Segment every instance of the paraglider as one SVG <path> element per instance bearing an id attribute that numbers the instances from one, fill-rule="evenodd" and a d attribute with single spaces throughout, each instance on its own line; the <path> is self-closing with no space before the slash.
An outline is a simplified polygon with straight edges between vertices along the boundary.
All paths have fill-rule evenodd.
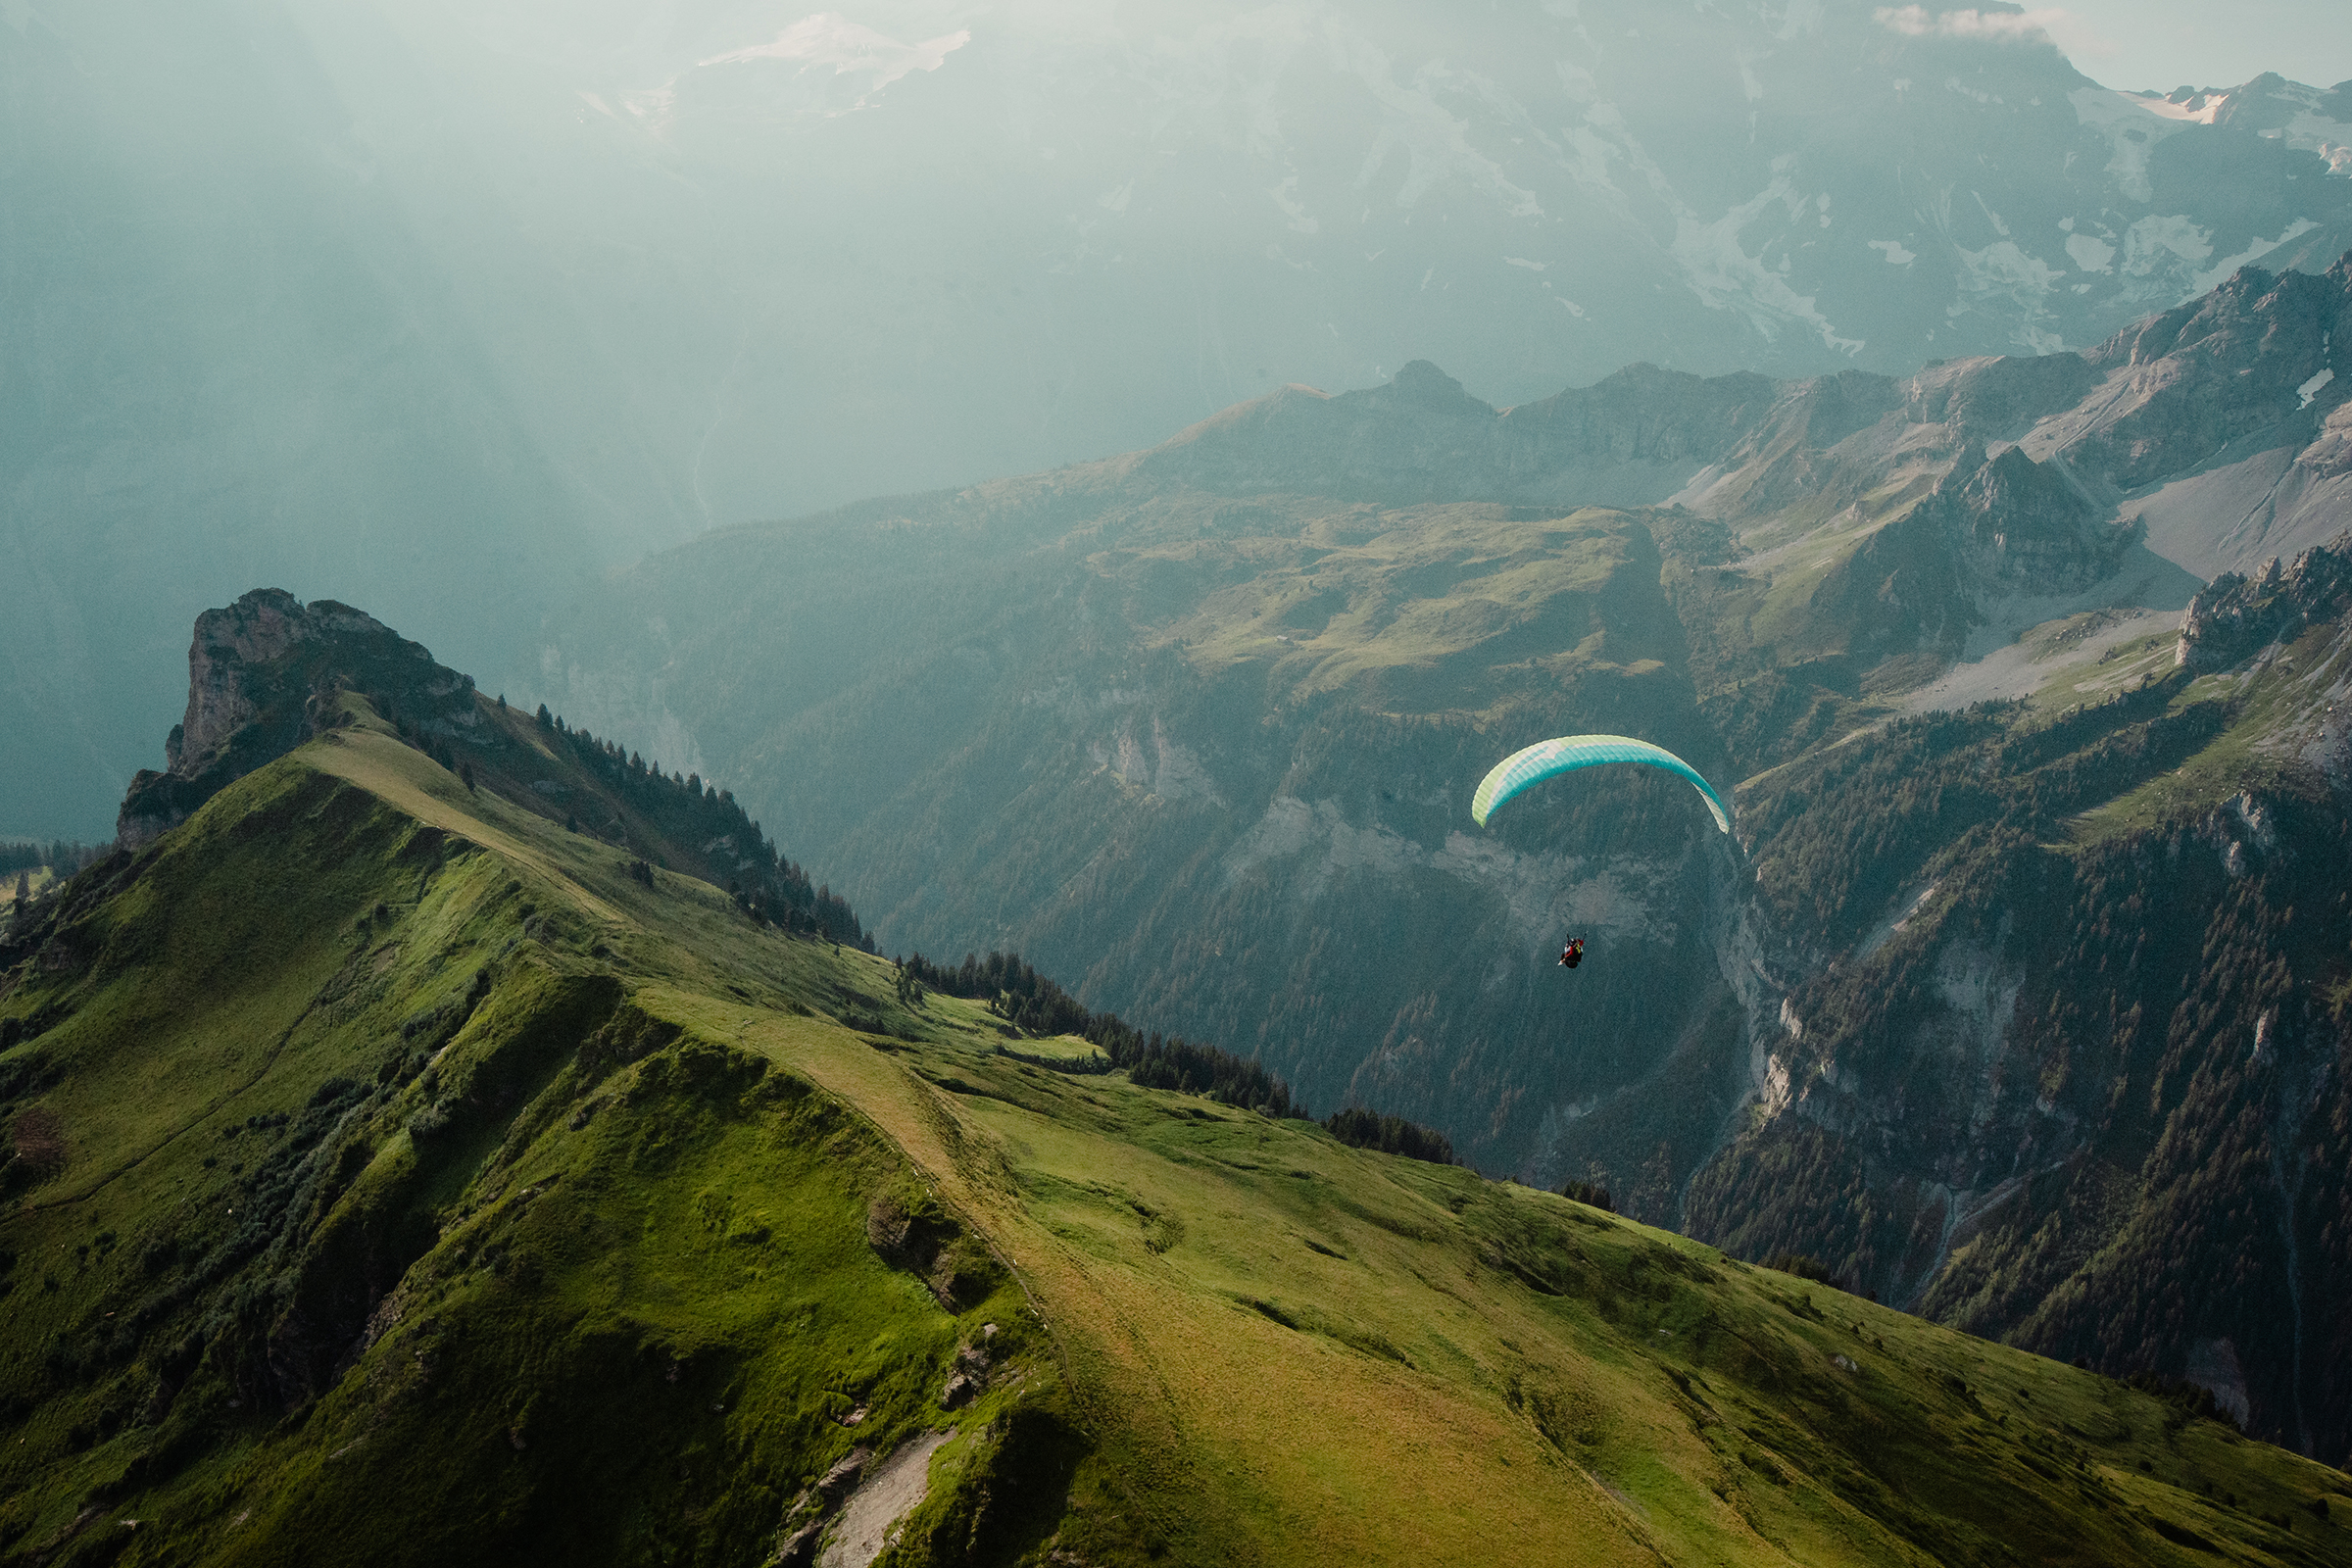
<path id="1" fill-rule="evenodd" d="M 1483 827 L 1495 809 L 1530 786 L 1563 773 L 1602 764 L 1637 763 L 1661 768 L 1687 779 L 1702 794 L 1720 831 L 1730 834 L 1730 809 L 1700 774 L 1676 755 L 1655 745 L 1624 736 L 1590 734 L 1545 740 L 1516 752 L 1493 768 L 1477 787 L 1472 804 L 1473 819 Z"/>
<path id="2" fill-rule="evenodd" d="M 1558 960 L 1558 965 L 1574 969 L 1582 962 L 1585 943 L 1583 937 L 1574 937 L 1569 940 L 1564 947 Z"/>

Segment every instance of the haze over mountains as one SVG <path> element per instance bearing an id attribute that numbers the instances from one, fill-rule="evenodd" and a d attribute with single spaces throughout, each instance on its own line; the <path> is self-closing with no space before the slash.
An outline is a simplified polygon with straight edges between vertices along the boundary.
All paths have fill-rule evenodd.
<path id="1" fill-rule="evenodd" d="M 1961 36 L 1864 5 L 1720 8 L 1686 15 L 1608 5 L 1425 22 L 1406 7 L 1283 5 L 1107 14 L 910 5 L 804 17 L 741 3 L 692 9 L 196 4 L 163 19 L 104 1 L 10 13 L 10 292 L 40 307 L 10 314 L 1 552 L 31 607 L 8 617 L 0 722 L 39 743 L 9 751 L 0 815 L 12 830 L 93 834 L 178 701 L 163 669 L 188 616 L 264 579 L 367 604 L 478 671 L 527 674 L 527 630 L 587 572 L 709 526 L 1122 452 L 1279 384 L 1367 385 L 1426 357 L 1497 405 L 1522 404 L 1643 361 L 1690 372 L 1911 371 L 1926 359 L 2080 346 L 2213 285 L 2243 261 L 2318 269 L 2352 242 L 2343 93 L 2276 79 L 2170 103 L 2098 88 L 2033 35 Z"/>
<path id="2" fill-rule="evenodd" d="M 95 1506 L 167 1488 L 178 1522 L 130 1553 L 243 1550 L 220 1465 L 299 1479 L 400 1424 L 416 1487 L 473 1496 L 514 1457 L 539 1502 L 646 1556 L 712 1549 L 796 1561 L 982 1387 L 905 1559 L 1233 1557 L 1233 1542 L 1403 1541 L 1294 1441 L 1298 1396 L 1247 1407 L 1165 1372 L 1268 1351 L 1304 1392 L 1297 1335 L 1348 1368 L 1349 1444 L 1413 1444 L 1390 1385 L 1527 1442 L 1569 1490 L 1543 1517 L 1668 1520 L 1672 1560 L 2016 1555 L 2030 1535 L 2095 1561 L 2241 1544 L 2295 1561 L 2331 1486 L 2214 1424 L 2330 1462 L 2352 1444 L 2352 83 L 2122 93 L 2088 82 L 2018 13 L 1848 5 L 1560 6 L 1442 21 L 1398 5 L 867 11 L 209 1 L 163 18 L 101 3 L 0 10 L 11 121 L 0 436 L 0 829 L 120 836 L 89 873 L 26 892 L 0 948 L 0 1188 L 28 1197 L 0 1252 L 0 1471 L 73 1477 Z M 1737 809 L 1727 838 L 1675 781 L 1594 773 L 1471 823 L 1472 783 L 1519 745 L 1579 730 L 1637 734 L 1688 757 Z M 1460 1276 L 1528 1334 L 1439 1334 L 1452 1291 L 1344 1310 L 1373 1250 L 1386 1283 Z M 0 1553 L 124 1550 L 50 1489 L 0 1511 Z M 611 1385 L 680 1446 L 675 1478 L 562 1410 Z M 1331 1164 L 1299 1106 L 1355 1115 L 1442 1174 Z M 442 1311 L 499 1330 L 454 1363 L 505 1402 L 449 1442 Z M 258 1531 L 289 1561 L 357 1495 L 346 1468 Z M 1639 1391 L 1534 1360 L 1621 1328 Z M 1226 1443 L 1309 1457 L 1258 1494 L 1203 1456 Z M 1743 1276 L 1768 1258 L 1855 1303 L 1851 1320 Z M 1168 1476 L 1200 1462 L 1218 1505 L 1170 1520 Z M 579 1436 L 626 1489 L 585 1488 L 555 1433 Z M 1960 1433 L 2010 1492 L 1944 1481 Z M 1859 1478 L 1891 1426 L 1938 1436 Z M 998 1481 L 1059 1500 L 992 1513 Z M 1295 1235 L 1330 1205 L 1371 1226 Z"/>

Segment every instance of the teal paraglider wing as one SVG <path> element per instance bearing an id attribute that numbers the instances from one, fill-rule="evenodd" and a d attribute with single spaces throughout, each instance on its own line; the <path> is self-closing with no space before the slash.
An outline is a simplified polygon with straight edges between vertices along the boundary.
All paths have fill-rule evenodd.
<path id="1" fill-rule="evenodd" d="M 1730 809 L 1702 776 L 1678 756 L 1655 745 L 1628 737 L 1596 734 L 1564 737 L 1544 741 L 1513 754 L 1489 772 L 1477 788 L 1472 805 L 1473 818 L 1483 827 L 1494 809 L 1528 787 L 1565 772 L 1603 764 L 1636 763 L 1661 768 L 1687 779 L 1702 794 L 1719 829 L 1727 834 L 1731 831 Z"/>

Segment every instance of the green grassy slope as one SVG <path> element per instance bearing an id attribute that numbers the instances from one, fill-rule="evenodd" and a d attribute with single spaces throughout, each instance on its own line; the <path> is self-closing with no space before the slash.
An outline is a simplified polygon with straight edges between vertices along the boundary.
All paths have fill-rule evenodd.
<path id="1" fill-rule="evenodd" d="M 1007 1056 L 1004 1024 L 971 1003 L 898 1001 L 887 961 L 756 923 L 710 884 L 665 871 L 632 878 L 633 851 L 566 830 L 532 804 L 475 789 L 364 720 L 242 779 L 137 858 L 95 867 L 1 986 L 0 1090 L 17 1151 L 0 1237 L 0 1553 L 39 1562 L 768 1562 L 810 1513 L 794 1505 L 846 1453 L 946 1433 L 884 1562 L 1137 1561 L 2322 1562 L 2352 1560 L 2342 1478 L 2116 1383 L 1949 1332 L 1545 1194 L 1339 1146 L 1315 1128 Z M 941 1392 L 959 1366 L 982 1386 L 951 1409 Z"/>

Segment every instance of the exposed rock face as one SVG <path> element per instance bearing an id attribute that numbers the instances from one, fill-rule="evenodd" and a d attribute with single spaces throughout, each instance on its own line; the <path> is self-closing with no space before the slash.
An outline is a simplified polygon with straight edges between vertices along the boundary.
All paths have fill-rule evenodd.
<path id="1" fill-rule="evenodd" d="M 2029 586 L 2042 592 L 2082 587 L 2104 575 L 2136 532 L 2130 526 L 2108 526 L 2101 521 L 2105 510 L 2084 497 L 2054 465 L 2035 463 L 2015 445 L 1970 470 L 1964 462 L 1937 491 L 1940 518 L 1976 574 L 1988 582 Z"/>
<path id="2" fill-rule="evenodd" d="M 471 678 L 437 664 L 429 652 L 354 608 L 324 599 L 306 605 L 279 589 L 260 589 L 197 617 L 189 658 L 190 689 L 186 714 L 166 742 L 167 770 L 141 770 L 127 791 L 118 820 L 118 838 L 126 847 L 137 847 L 179 823 L 227 784 L 293 749 L 316 734 L 326 713 L 320 700 L 339 686 L 368 692 L 389 718 L 424 733 L 452 739 L 464 736 L 474 723 Z"/>
<path id="3" fill-rule="evenodd" d="M 2352 325 L 2352 256 L 2346 256 L 2321 275 L 2244 269 L 2211 293 L 2152 318 L 2082 356 L 2090 367 L 2109 373 L 2113 392 L 2094 401 L 2089 426 L 2065 443 L 2070 463 L 2123 491 L 2134 490 L 2206 460 L 2230 444 L 2275 427 L 2292 414 L 2312 419 L 2341 400 L 2346 389 L 2335 376 L 2311 384 L 2330 368 L 2334 337 Z"/>
<path id="4" fill-rule="evenodd" d="M 2288 565 L 2274 556 L 2253 577 L 2225 572 L 2194 597 L 2186 612 L 2178 649 L 2178 664 L 2207 669 L 2227 667 L 2273 642 L 2291 637 L 2313 621 L 2337 616 L 2352 607 L 2352 528 L 2328 544 L 2305 551 Z"/>

